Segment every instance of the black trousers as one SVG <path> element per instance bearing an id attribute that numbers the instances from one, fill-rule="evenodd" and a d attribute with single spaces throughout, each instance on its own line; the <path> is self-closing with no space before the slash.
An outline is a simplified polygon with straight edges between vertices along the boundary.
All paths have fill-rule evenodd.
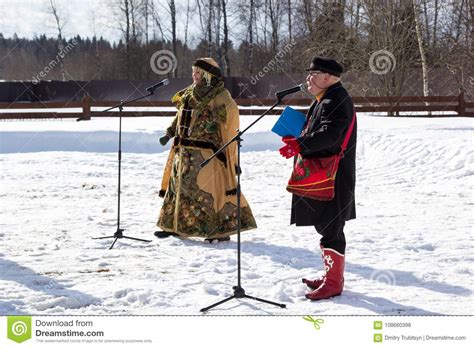
<path id="1" fill-rule="evenodd" d="M 320 240 L 321 245 L 325 248 L 329 248 L 333 249 L 342 254 L 345 254 L 345 250 L 346 244 L 345 236 L 343 230 L 345 225 L 345 221 L 340 221 L 337 219 L 327 224 L 319 224 L 314 226 L 316 230 L 322 237 Z"/>

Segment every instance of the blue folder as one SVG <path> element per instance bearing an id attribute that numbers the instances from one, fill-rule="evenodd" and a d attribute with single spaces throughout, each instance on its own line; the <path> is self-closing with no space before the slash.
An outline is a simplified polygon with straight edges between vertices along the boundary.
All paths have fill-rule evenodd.
<path id="1" fill-rule="evenodd" d="M 291 136 L 298 137 L 302 131 L 306 118 L 304 114 L 288 106 L 283 110 L 281 115 L 273 127 L 271 131 L 282 137 Z"/>

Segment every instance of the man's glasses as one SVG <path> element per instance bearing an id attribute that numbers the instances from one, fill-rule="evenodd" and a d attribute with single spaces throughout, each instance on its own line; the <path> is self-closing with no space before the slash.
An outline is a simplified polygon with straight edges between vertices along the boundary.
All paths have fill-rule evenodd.
<path id="1" fill-rule="evenodd" d="M 310 76 L 314 76 L 320 74 L 324 74 L 324 72 L 320 71 L 311 71 L 307 74 Z"/>

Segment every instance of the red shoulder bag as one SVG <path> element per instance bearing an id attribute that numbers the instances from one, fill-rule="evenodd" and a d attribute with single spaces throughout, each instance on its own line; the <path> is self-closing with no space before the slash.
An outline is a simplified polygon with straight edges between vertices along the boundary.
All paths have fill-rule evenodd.
<path id="1" fill-rule="evenodd" d="M 339 163 L 341 158 L 343 157 L 353 129 L 356 117 L 355 112 L 354 115 L 341 147 L 340 153 L 329 157 L 321 158 L 304 158 L 298 153 L 291 177 L 288 183 L 287 191 L 296 195 L 322 201 L 329 201 L 333 199 L 335 194 L 334 186 Z"/>

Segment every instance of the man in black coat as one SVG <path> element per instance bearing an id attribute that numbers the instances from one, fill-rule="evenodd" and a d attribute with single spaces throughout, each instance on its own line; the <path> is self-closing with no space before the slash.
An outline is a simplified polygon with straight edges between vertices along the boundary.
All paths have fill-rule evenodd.
<path id="1" fill-rule="evenodd" d="M 298 138 L 284 138 L 285 146 L 280 149 L 280 153 L 287 159 L 300 153 L 304 158 L 325 157 L 340 153 L 343 141 L 350 128 L 354 117 L 354 124 L 344 156 L 340 161 L 335 182 L 335 197 L 329 201 L 321 201 L 296 195 L 292 196 L 291 224 L 298 226 L 314 226 L 317 232 L 322 236 L 320 242 L 325 270 L 324 276 L 313 280 L 303 279 L 303 281 L 312 291 L 305 295 L 310 300 L 319 300 L 342 294 L 343 287 L 344 259 L 346 243 L 344 232 L 345 222 L 356 218 L 355 203 L 355 166 L 357 130 L 353 103 L 347 91 L 340 82 L 340 76 L 344 68 L 335 60 L 322 57 L 314 57 L 311 63 L 306 81 L 308 90 L 316 99 L 309 109 L 303 130 Z"/>

